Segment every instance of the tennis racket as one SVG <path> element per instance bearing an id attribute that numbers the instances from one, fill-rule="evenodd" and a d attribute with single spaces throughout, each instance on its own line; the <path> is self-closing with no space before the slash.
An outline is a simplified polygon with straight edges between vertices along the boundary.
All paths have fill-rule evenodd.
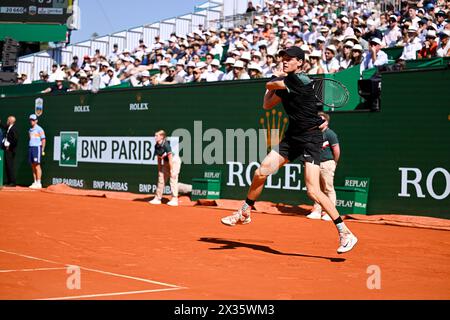
<path id="1" fill-rule="evenodd" d="M 313 87 L 316 98 L 325 106 L 332 108 L 340 108 L 346 105 L 349 99 L 349 92 L 345 86 L 340 82 L 336 80 L 327 78 L 322 78 L 318 79 L 313 79 Z"/>

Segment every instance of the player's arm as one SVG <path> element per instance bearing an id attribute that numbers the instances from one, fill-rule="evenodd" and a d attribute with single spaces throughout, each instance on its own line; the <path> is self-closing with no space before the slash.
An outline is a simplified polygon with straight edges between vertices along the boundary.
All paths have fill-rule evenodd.
<path id="1" fill-rule="evenodd" d="M 331 146 L 332 151 L 334 160 L 336 163 L 337 164 L 339 160 L 341 151 L 340 150 L 340 145 L 338 144 L 336 144 Z"/>
<path id="2" fill-rule="evenodd" d="M 281 102 L 281 98 L 276 95 L 276 91 L 274 90 L 266 90 L 266 92 L 264 98 L 263 109 L 267 110 L 271 109 L 276 105 Z"/>
<path id="3" fill-rule="evenodd" d="M 48 88 L 40 92 L 43 93 L 48 93 L 52 91 L 52 89 L 53 88 L 49 87 Z"/>
<path id="4" fill-rule="evenodd" d="M 286 88 L 286 86 L 283 80 L 277 80 L 275 81 L 270 81 L 266 83 L 266 89 L 269 90 L 285 90 Z"/>
<path id="5" fill-rule="evenodd" d="M 44 137 L 42 140 L 41 138 L 42 148 L 42 153 L 45 154 L 46 139 Z"/>

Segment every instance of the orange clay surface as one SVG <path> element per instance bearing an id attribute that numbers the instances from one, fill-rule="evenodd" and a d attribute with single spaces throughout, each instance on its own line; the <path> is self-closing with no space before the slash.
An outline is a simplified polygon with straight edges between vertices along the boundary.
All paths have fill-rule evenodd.
<path id="1" fill-rule="evenodd" d="M 307 219 L 303 216 L 254 213 L 252 224 L 228 228 L 220 223 L 220 218 L 232 212 L 213 208 L 186 206 L 174 208 L 166 205 L 152 206 L 143 199 L 135 201 L 55 194 L 37 191 L 1 191 L 0 192 L 0 299 L 46 299 L 51 298 L 78 299 L 450 299 L 450 231 L 360 223 L 347 220 L 347 224 L 360 240 L 352 252 L 337 255 L 338 237 L 333 223 Z M 367 286 L 369 266 L 377 266 L 381 272 L 381 288 L 369 290 Z M 78 273 L 81 289 L 67 289 L 67 281 L 71 282 Z M 78 272 L 68 273 L 67 265 L 79 266 Z"/>

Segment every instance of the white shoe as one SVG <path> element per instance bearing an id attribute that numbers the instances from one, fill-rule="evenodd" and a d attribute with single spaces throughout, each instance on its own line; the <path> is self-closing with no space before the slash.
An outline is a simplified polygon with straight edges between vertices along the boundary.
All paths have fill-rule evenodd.
<path id="1" fill-rule="evenodd" d="M 321 219 L 325 221 L 332 221 L 331 217 L 326 213 L 323 215 L 322 215 Z"/>
<path id="2" fill-rule="evenodd" d="M 167 205 L 172 206 L 178 206 L 178 198 L 175 198 L 175 197 L 171 199 L 167 204 Z"/>
<path id="3" fill-rule="evenodd" d="M 149 202 L 150 204 L 157 205 L 161 204 L 161 199 L 160 199 L 156 197 L 155 197 L 150 201 Z"/>
<path id="4" fill-rule="evenodd" d="M 347 233 L 345 234 L 341 233 L 339 234 L 340 240 L 340 246 L 337 250 L 338 253 L 344 253 L 350 251 L 356 244 L 358 240 L 352 233 Z"/>
<path id="5" fill-rule="evenodd" d="M 305 216 L 310 219 L 315 219 L 320 220 L 321 218 L 321 213 L 316 211 L 312 211 L 309 215 Z"/>
<path id="6" fill-rule="evenodd" d="M 36 183 L 38 182 L 34 183 L 30 186 L 29 187 L 29 188 L 34 189 L 42 189 L 42 184 L 40 183 Z"/>
<path id="7" fill-rule="evenodd" d="M 246 210 L 245 214 L 242 213 L 241 209 L 229 216 L 222 218 L 221 221 L 224 224 L 228 226 L 234 226 L 237 224 L 247 224 L 251 222 L 251 219 L 250 214 L 251 210 L 250 209 Z"/>

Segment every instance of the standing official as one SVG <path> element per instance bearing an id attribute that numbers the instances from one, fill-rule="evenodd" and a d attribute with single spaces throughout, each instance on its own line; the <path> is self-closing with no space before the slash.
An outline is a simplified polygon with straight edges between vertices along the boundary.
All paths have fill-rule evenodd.
<path id="1" fill-rule="evenodd" d="M 45 133 L 43 129 L 38 124 L 38 119 L 35 114 L 31 114 L 29 118 L 31 124 L 31 128 L 29 130 L 29 159 L 32 169 L 34 181 L 30 188 L 35 189 L 41 189 L 42 187 L 41 181 L 42 173 L 41 164 L 40 166 L 42 156 L 45 155 L 45 146 L 46 142 Z"/>
<path id="2" fill-rule="evenodd" d="M 15 165 L 16 148 L 18 143 L 18 133 L 15 125 L 16 119 L 14 116 L 9 116 L 6 125 L 1 124 L 1 127 L 5 130 L 5 134 L 1 142 L 1 146 L 5 151 L 5 161 L 6 177 L 6 181 L 5 185 L 12 186 L 12 187 L 16 186 Z"/>
<path id="3" fill-rule="evenodd" d="M 172 195 L 172 199 L 167 204 L 171 206 L 178 206 L 178 178 L 181 166 L 181 160 L 179 156 L 172 151 L 169 140 L 167 140 L 165 131 L 161 130 L 155 133 L 155 139 L 156 143 L 155 148 L 155 153 L 157 157 L 158 169 L 158 184 L 155 198 L 148 203 L 156 205 L 161 204 L 164 188 L 166 182 L 169 178 Z"/>

